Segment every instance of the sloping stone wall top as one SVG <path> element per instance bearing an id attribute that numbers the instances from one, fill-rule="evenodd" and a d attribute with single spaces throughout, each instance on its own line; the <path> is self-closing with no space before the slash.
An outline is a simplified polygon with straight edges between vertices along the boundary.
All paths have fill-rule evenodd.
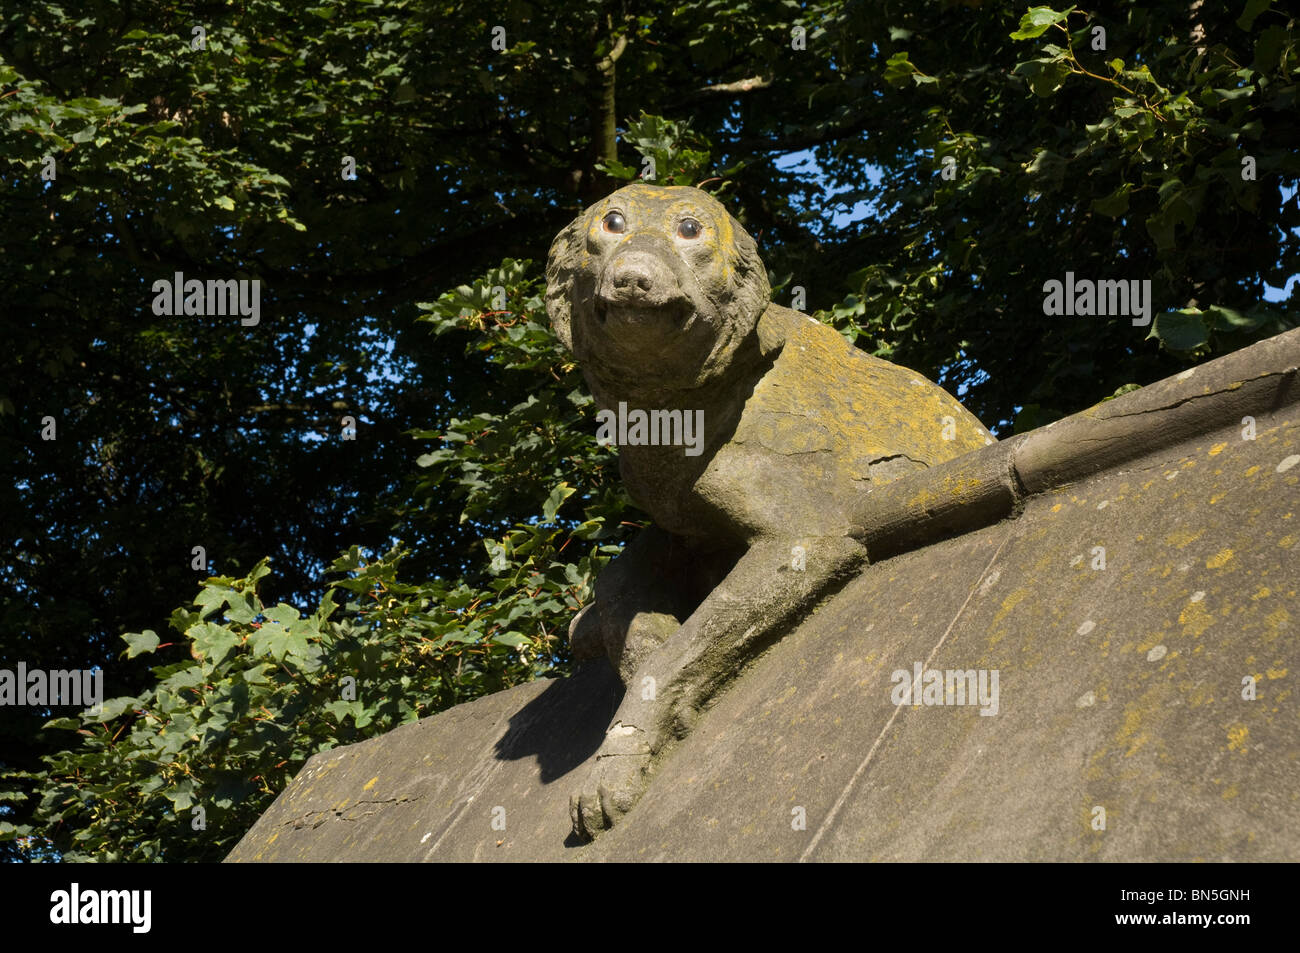
<path id="1" fill-rule="evenodd" d="M 621 824 L 585 846 L 569 838 L 568 798 L 616 706 L 622 688 L 603 662 L 588 663 L 572 678 L 539 681 L 469 703 L 365 742 L 316 755 L 230 855 L 230 861 L 628 860 L 1300 860 L 1300 714 L 1294 689 L 1300 636 L 1300 331 L 1292 331 L 1058 422 L 880 488 L 860 524 L 874 562 L 724 691 L 690 736 L 658 767 L 645 796 Z M 972 689 L 964 705 L 943 691 L 899 699 L 919 666 Z"/>

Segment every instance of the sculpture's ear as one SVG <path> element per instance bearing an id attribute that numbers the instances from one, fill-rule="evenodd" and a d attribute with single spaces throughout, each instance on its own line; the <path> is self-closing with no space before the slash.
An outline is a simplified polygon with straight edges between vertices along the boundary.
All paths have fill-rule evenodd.
<path id="1" fill-rule="evenodd" d="M 550 247 L 546 272 L 547 284 L 545 297 L 547 313 L 557 337 L 566 349 L 572 350 L 571 314 L 572 310 L 571 295 L 578 269 L 581 265 L 582 240 L 586 230 L 586 217 L 585 212 L 558 233 Z"/>
<path id="2" fill-rule="evenodd" d="M 740 224 L 732 218 L 734 283 L 733 298 L 737 313 L 752 317 L 755 321 L 766 309 L 771 300 L 771 290 L 765 266 L 758 253 L 756 243 Z"/>

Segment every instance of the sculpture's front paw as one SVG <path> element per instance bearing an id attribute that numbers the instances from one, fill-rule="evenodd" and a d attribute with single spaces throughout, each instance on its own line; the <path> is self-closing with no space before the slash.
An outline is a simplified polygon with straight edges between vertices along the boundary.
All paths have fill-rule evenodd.
<path id="1" fill-rule="evenodd" d="M 651 753 L 643 731 L 617 721 L 607 734 L 606 739 L 597 753 L 595 762 L 580 791 L 570 797 L 570 812 L 573 834 L 585 841 L 590 840 L 619 821 L 635 804 L 643 792 L 648 781 Z"/>

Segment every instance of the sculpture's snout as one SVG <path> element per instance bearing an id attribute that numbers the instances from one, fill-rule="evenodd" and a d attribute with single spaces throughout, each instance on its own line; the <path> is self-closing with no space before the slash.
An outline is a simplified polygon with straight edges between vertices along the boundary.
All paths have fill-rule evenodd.
<path id="1" fill-rule="evenodd" d="M 654 287 L 654 266 L 645 254 L 626 257 L 617 263 L 613 278 L 615 291 L 622 296 L 632 298 L 645 297 Z"/>
<path id="2" fill-rule="evenodd" d="M 621 308 L 642 309 L 658 309 L 681 302 L 684 296 L 676 275 L 667 258 L 667 252 L 651 246 L 630 244 L 615 251 L 608 264 L 597 292 L 598 298 L 607 305 Z"/>

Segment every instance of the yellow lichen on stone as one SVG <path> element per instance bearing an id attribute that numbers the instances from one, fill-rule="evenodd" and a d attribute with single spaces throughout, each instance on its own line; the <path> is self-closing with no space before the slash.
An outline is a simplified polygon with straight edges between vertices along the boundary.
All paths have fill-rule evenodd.
<path id="1" fill-rule="evenodd" d="M 1264 621 L 1269 633 L 1264 637 L 1264 641 L 1269 642 L 1273 641 L 1286 629 L 1290 619 L 1288 611 L 1283 607 L 1279 607 L 1277 610 L 1265 617 Z"/>
<path id="2" fill-rule="evenodd" d="M 1179 622 L 1184 628 L 1183 634 L 1193 637 L 1199 637 L 1215 621 L 1207 610 L 1203 601 L 1198 601 L 1187 605 L 1179 615 Z"/>
<path id="3" fill-rule="evenodd" d="M 1246 748 L 1246 740 L 1249 734 L 1249 729 L 1243 724 L 1238 723 L 1229 727 L 1227 732 L 1228 744 L 1228 749 L 1240 752 L 1245 754 Z"/>
<path id="4" fill-rule="evenodd" d="M 1002 603 L 998 612 L 992 621 L 995 625 L 1000 622 L 1021 602 L 1030 595 L 1030 590 L 1022 588 L 1016 590 L 1007 596 Z"/>
<path id="5" fill-rule="evenodd" d="M 1124 754 L 1125 758 L 1130 757 L 1146 744 L 1149 739 L 1149 734 L 1145 731 L 1140 731 L 1142 719 L 1142 714 L 1139 707 L 1131 705 L 1126 709 L 1124 721 L 1117 732 L 1115 738 L 1117 744 L 1129 744 L 1128 750 Z"/>
<path id="6" fill-rule="evenodd" d="M 923 489 L 907 501 L 906 505 L 910 508 L 927 507 L 935 501 L 934 495 L 927 489 Z"/>
<path id="7" fill-rule="evenodd" d="M 1234 558 L 1234 551 L 1230 548 L 1225 548 L 1205 562 L 1207 569 L 1217 569 L 1221 568 Z"/>
<path id="8" fill-rule="evenodd" d="M 1168 534 L 1165 538 L 1165 543 L 1180 549 L 1184 548 L 1188 545 L 1201 537 L 1205 532 L 1205 528 L 1194 532 L 1186 530 L 1177 530 Z"/>

